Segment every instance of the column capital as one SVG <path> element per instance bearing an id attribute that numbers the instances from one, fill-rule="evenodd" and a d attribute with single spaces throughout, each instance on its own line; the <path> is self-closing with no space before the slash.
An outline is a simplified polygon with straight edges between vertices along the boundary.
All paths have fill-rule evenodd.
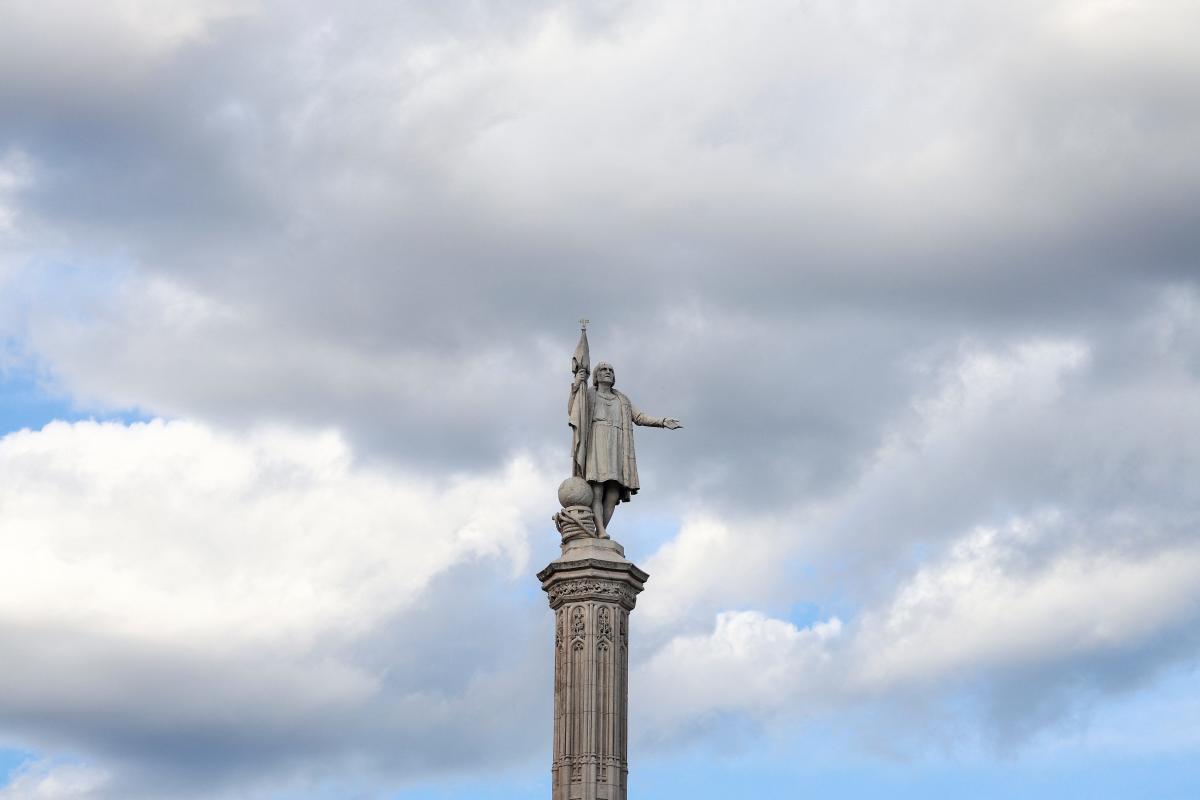
<path id="1" fill-rule="evenodd" d="M 537 575 L 553 609 L 559 608 L 564 602 L 588 600 L 618 603 L 627 610 L 634 609 L 637 595 L 643 590 L 648 574 L 616 552 L 605 552 L 593 547 L 564 548 L 563 556 L 552 562 Z"/>

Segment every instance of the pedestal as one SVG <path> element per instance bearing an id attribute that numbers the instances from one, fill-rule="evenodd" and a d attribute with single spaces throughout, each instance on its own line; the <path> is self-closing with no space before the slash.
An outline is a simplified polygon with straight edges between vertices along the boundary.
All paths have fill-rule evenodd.
<path id="1" fill-rule="evenodd" d="M 629 615 L 648 575 L 625 558 L 623 548 L 612 539 L 578 539 L 563 545 L 562 555 L 537 574 L 555 615 L 555 662 L 552 800 L 627 800 L 628 662 Z"/>

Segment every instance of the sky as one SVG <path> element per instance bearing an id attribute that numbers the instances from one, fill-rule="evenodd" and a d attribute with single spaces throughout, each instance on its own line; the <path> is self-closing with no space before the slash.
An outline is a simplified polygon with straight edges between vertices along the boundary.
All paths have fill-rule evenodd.
<path id="1" fill-rule="evenodd" d="M 1193 0 L 761 0 L 442 0 L 436 3 L 218 0 L 0 1 L 0 800 L 511 800 L 549 795 L 552 619 L 534 574 L 558 554 L 556 485 L 570 473 L 566 401 L 579 318 L 590 318 L 591 358 L 614 364 L 618 386 L 647 414 L 680 418 L 684 429 L 637 431 L 641 494 L 619 508 L 609 529 L 650 577 L 631 620 L 630 792 L 640 798 L 1194 798 L 1200 795 L 1200 54 L 1200 6 Z"/>

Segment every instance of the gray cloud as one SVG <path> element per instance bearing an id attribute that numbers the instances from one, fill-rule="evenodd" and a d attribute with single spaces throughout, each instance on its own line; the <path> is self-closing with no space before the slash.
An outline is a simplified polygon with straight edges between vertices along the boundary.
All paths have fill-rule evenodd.
<path id="1" fill-rule="evenodd" d="M 648 412 L 682 417 L 686 430 L 639 435 L 645 490 L 622 519 L 700 514 L 755 533 L 771 546 L 747 548 L 739 579 L 701 599 L 686 594 L 688 531 L 656 556 L 673 609 L 645 610 L 667 627 L 647 634 L 657 648 L 678 632 L 706 630 L 717 611 L 825 600 L 853 612 L 883 607 L 924 558 L 937 558 L 977 528 L 1056 509 L 1071 521 L 1027 557 L 1052 560 L 1076 545 L 1146 557 L 1190 539 L 1196 518 L 1193 400 L 1200 371 L 1198 320 L 1200 65 L 1193 39 L 1197 11 L 1185 1 L 1103 10 L 1078 2 L 948 5 L 917 0 L 883 8 L 809 2 L 756 5 L 623 3 L 366 4 L 345 15 L 318 4 L 129 8 L 114 14 L 26 10 L 0 33 L 0 224 L 1 329 L 85 408 L 131 407 L 245 432 L 265 422 L 343 430 L 358 461 L 439 476 L 496 470 L 522 450 L 549 464 L 565 450 L 566 366 L 580 315 L 593 319 L 593 355 L 615 362 L 620 385 Z M 508 730 L 485 729 L 455 763 L 389 763 L 372 742 L 411 735 L 349 709 L 315 742 L 283 737 L 276 755 L 257 750 L 295 721 L 249 730 L 241 752 L 291 765 L 305 752 L 363 753 L 397 775 L 497 762 L 533 745 Z M 495 640 L 485 635 L 460 652 L 436 635 L 444 618 L 464 625 L 472 612 L 455 605 L 435 622 L 409 616 L 393 630 L 436 652 L 426 665 L 402 660 L 389 633 L 352 644 L 349 662 L 389 673 L 397 696 L 433 681 L 467 708 L 479 701 L 471 669 Z M 1049 720 L 1031 675 L 1110 675 L 1098 658 L 1077 667 L 1056 662 L 993 678 L 997 708 L 1018 709 L 990 729 L 1020 732 Z M 237 760 L 205 749 L 199 723 L 148 760 L 185 770 L 168 751 L 210 753 L 195 764 Z M 88 736 L 113 743 L 112 759 L 141 759 L 155 728 Z M 1179 656 L 1148 644 L 1121 653 L 1148 673 Z M 156 653 L 117 671 L 187 677 Z M 511 661 L 493 679 L 506 691 L 519 691 Z M 58 724 L 30 709 L 30 727 L 52 732 Z M 24 178 L 5 183 L 5 166 L 20 161 Z"/>

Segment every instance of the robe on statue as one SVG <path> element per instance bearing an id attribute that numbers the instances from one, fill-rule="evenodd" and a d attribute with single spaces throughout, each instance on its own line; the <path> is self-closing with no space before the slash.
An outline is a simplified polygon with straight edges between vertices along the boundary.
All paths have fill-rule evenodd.
<path id="1" fill-rule="evenodd" d="M 621 486 L 620 501 L 627 502 L 640 488 L 637 470 L 633 433 L 633 425 L 664 427 L 664 418 L 650 417 L 633 407 L 628 397 L 615 389 L 606 397 L 597 389 L 580 382 L 571 393 L 568 406 L 569 423 L 573 429 L 573 474 L 592 483 L 616 482 Z"/>

